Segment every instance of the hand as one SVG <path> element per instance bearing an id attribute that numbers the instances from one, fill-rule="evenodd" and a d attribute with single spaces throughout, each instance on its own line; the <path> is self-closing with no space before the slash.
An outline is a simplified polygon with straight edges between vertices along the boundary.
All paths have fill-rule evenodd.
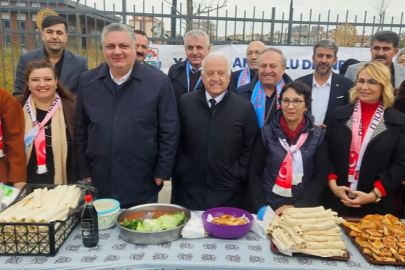
<path id="1" fill-rule="evenodd" d="M 92 182 L 92 181 L 91 177 L 86 177 L 84 178 L 83 179 L 83 180 L 88 182 Z"/>
<path id="2" fill-rule="evenodd" d="M 350 192 L 350 188 L 346 186 L 338 186 L 335 179 L 331 179 L 333 180 L 329 180 L 328 185 L 329 183 L 329 187 L 336 197 L 340 198 L 342 200 L 350 200 L 350 199 L 347 195 L 348 192 Z"/>
<path id="3" fill-rule="evenodd" d="M 347 200 L 340 200 L 348 207 L 353 207 L 358 208 L 362 206 L 360 205 L 363 205 L 375 202 L 376 198 L 374 194 L 372 193 L 367 193 L 360 191 L 350 191 L 350 193 L 356 196 L 354 199 L 347 198 L 349 199 Z"/>
<path id="4" fill-rule="evenodd" d="M 285 209 L 292 208 L 294 208 L 294 206 L 290 205 L 286 205 L 279 207 L 275 212 L 276 215 L 281 215 Z"/>
<path id="5" fill-rule="evenodd" d="M 402 185 L 405 185 L 405 180 L 403 180 L 402 183 Z"/>
<path id="6" fill-rule="evenodd" d="M 165 180 L 158 177 L 154 177 L 154 178 L 156 185 L 158 185 L 159 186 L 163 184 L 163 180 L 164 182 Z"/>
<path id="7" fill-rule="evenodd" d="M 21 190 L 22 188 L 26 183 L 27 182 L 15 182 L 14 184 L 13 182 L 13 187 Z"/>

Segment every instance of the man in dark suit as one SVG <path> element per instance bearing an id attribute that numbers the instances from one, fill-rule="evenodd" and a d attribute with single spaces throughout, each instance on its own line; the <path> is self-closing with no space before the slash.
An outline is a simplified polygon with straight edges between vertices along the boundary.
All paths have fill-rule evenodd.
<path id="1" fill-rule="evenodd" d="M 104 27 L 101 36 L 104 57 L 107 63 L 83 74 L 80 79 L 75 120 L 75 137 L 77 158 L 80 177 L 93 182 L 101 198 L 113 198 L 121 202 L 121 207 L 126 208 L 141 204 L 157 202 L 158 194 L 162 187 L 163 181 L 170 179 L 174 164 L 179 135 L 179 125 L 177 107 L 170 81 L 164 73 L 155 69 L 146 67 L 136 60 L 135 41 L 134 31 L 124 24 L 114 23 Z"/>
<path id="2" fill-rule="evenodd" d="M 332 68 L 337 61 L 337 56 L 338 48 L 336 44 L 329 40 L 321 40 L 314 46 L 312 59 L 315 65 L 315 72 L 311 74 L 296 79 L 308 85 L 312 90 L 312 101 L 310 111 L 315 118 L 315 125 L 325 128 L 330 119 L 331 115 L 333 109 L 348 104 L 349 102 L 349 91 L 354 85 L 352 81 L 339 74 L 333 73 Z"/>
<path id="3" fill-rule="evenodd" d="M 147 67 L 153 68 L 157 69 L 158 68 L 144 61 L 146 58 L 148 53 L 149 47 L 149 41 L 148 37 L 144 31 L 140 30 L 134 30 L 136 41 L 135 40 L 136 59 Z"/>
<path id="4" fill-rule="evenodd" d="M 180 144 L 176 161 L 175 178 L 172 192 L 178 195 L 172 197 L 172 203 L 177 203 L 191 210 L 204 210 L 215 207 L 227 206 L 232 207 L 239 207 L 241 199 L 247 191 L 243 187 L 248 177 L 248 168 L 256 135 L 259 130 L 256 116 L 252 104 L 246 100 L 232 92 L 227 90 L 230 79 L 230 59 L 222 53 L 214 53 L 207 56 L 202 63 L 202 79 L 204 87 L 198 91 L 186 94 L 181 97 L 179 105 L 179 110 L 181 125 L 181 135 Z"/>
<path id="5" fill-rule="evenodd" d="M 259 58 L 262 52 L 266 47 L 264 43 L 260 41 L 253 41 L 248 45 L 246 52 L 247 64 L 248 66 L 244 69 L 239 70 L 231 73 L 231 77 L 229 89 L 231 91 L 235 91 L 239 87 L 243 85 L 247 84 L 254 80 L 254 78 L 257 78 L 257 72 L 259 68 Z"/>
<path id="6" fill-rule="evenodd" d="M 177 102 L 179 101 L 181 96 L 186 93 L 192 92 L 202 87 L 201 76 L 201 68 L 202 60 L 210 53 L 211 47 L 208 35 L 204 31 L 197 29 L 186 32 L 185 39 L 185 50 L 187 58 L 186 60 L 171 66 L 169 70 L 168 75 L 172 83 Z"/>
<path id="7" fill-rule="evenodd" d="M 379 31 L 373 35 L 371 42 L 371 46 L 370 50 L 371 54 L 371 61 L 377 61 L 385 65 L 390 69 L 391 73 L 391 83 L 394 89 L 399 87 L 405 79 L 405 67 L 402 66 L 394 62 L 393 59 L 399 50 L 399 43 L 400 39 L 399 35 L 395 32 L 391 31 Z M 358 71 L 363 64 L 364 63 L 360 63 L 349 66 L 345 74 L 345 76 L 354 81 L 357 79 L 357 75 Z"/>
<path id="8" fill-rule="evenodd" d="M 14 84 L 14 96 L 18 96 L 22 94 L 26 84 L 24 77 L 24 72 L 25 68 L 29 62 L 41 59 L 46 59 L 53 65 L 56 75 L 62 84 L 76 96 L 80 75 L 84 72 L 88 70 L 87 60 L 82 56 L 74 54 L 65 48 L 68 38 L 67 28 L 68 29 L 66 20 L 62 17 L 50 15 L 44 18 L 41 24 L 41 36 L 43 41 L 44 47 L 20 55 L 17 67 L 16 78 Z"/>
<path id="9" fill-rule="evenodd" d="M 254 80 L 247 84 L 240 87 L 236 90 L 237 94 L 252 102 L 259 120 L 259 126 L 261 127 L 267 123 L 278 107 L 278 96 L 284 84 L 292 81 L 290 77 L 285 73 L 286 63 L 284 55 L 281 50 L 271 47 L 263 50 L 259 58 L 258 80 Z"/>

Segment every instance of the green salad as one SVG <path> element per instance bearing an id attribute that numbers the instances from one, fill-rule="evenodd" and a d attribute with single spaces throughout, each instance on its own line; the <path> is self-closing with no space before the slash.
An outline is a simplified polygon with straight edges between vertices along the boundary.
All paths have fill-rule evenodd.
<path id="1" fill-rule="evenodd" d="M 177 213 L 163 215 L 156 219 L 136 219 L 129 221 L 125 218 L 123 222 L 119 222 L 120 225 L 126 228 L 137 231 L 152 232 L 173 229 L 187 222 L 188 218 L 185 216 L 184 212 L 175 212 Z"/>

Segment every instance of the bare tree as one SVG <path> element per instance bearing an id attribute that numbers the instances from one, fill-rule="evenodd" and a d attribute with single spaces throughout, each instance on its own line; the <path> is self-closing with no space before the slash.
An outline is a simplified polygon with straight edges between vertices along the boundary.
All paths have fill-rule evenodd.
<path id="1" fill-rule="evenodd" d="M 181 14 L 180 11 L 176 10 L 176 13 L 180 15 L 195 16 L 197 16 L 210 13 L 211 12 L 218 10 L 227 6 L 227 4 L 228 0 L 209 0 L 208 2 L 205 0 L 196 1 L 192 0 L 186 0 L 186 14 Z M 185 20 L 184 18 L 185 24 L 186 32 L 192 30 L 195 25 L 192 18 L 186 18 Z M 173 9 L 172 5 L 171 0 L 165 0 L 163 1 L 171 5 L 169 6 Z"/>
<path id="2" fill-rule="evenodd" d="M 385 17 L 387 14 L 387 10 L 391 2 L 387 0 L 375 0 L 374 8 L 376 12 L 377 16 L 378 27 L 376 31 L 377 32 L 381 30 L 382 30 Z"/>

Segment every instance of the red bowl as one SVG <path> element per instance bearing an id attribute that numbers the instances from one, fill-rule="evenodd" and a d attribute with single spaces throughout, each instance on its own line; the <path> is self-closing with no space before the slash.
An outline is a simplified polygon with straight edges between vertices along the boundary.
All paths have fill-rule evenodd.
<path id="1" fill-rule="evenodd" d="M 226 207 L 220 207 L 218 208 L 213 208 L 205 211 L 202 215 L 202 220 L 204 227 L 208 233 L 218 238 L 230 239 L 242 237 L 249 232 L 252 226 L 254 218 L 250 213 L 244 210 L 236 208 Z M 244 214 L 250 221 L 249 223 L 241 225 L 237 225 L 233 226 L 213 224 L 213 223 L 207 221 L 208 214 L 211 214 L 214 218 L 219 217 L 225 214 L 231 215 L 236 218 L 241 218 Z"/>

